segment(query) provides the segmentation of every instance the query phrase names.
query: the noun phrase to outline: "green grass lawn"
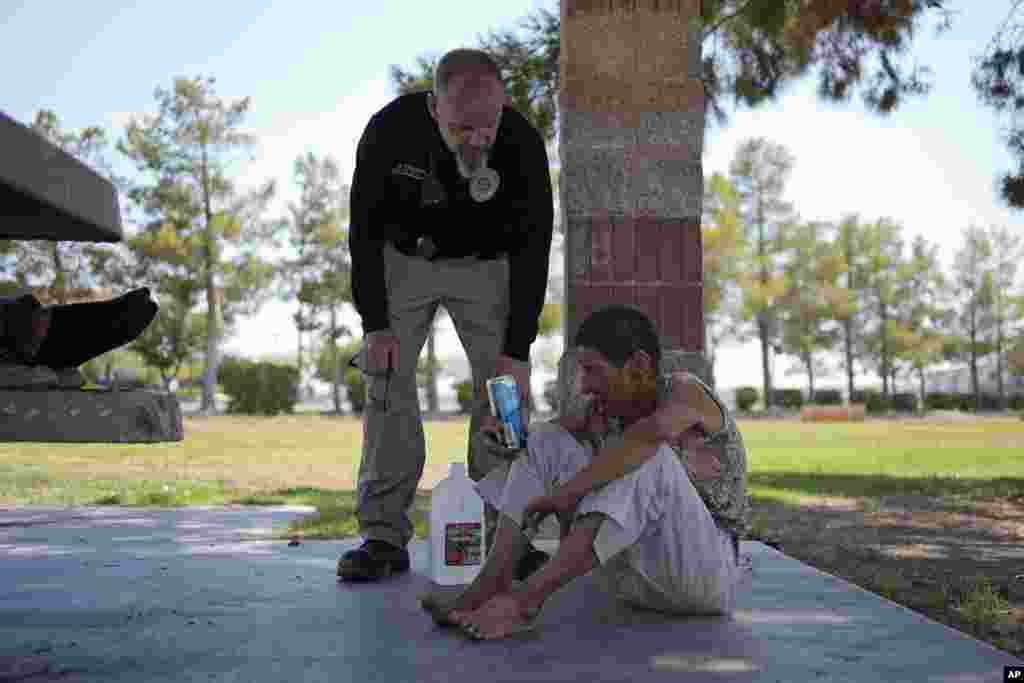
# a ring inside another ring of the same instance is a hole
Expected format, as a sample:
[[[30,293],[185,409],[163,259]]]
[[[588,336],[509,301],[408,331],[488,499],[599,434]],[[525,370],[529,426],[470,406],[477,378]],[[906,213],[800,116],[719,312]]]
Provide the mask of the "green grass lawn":
[[[349,417],[296,416],[271,418],[225,417],[185,419],[185,442],[174,444],[0,444],[0,505],[128,505],[151,506],[246,504],[309,504],[320,512],[299,526],[307,538],[337,538],[355,535],[354,496],[362,436],[361,422]],[[865,498],[912,493],[954,497],[986,495],[1024,495],[1024,422],[1016,418],[987,418],[946,424],[913,420],[834,424],[807,424],[791,421],[747,421],[739,423],[749,452],[749,488],[753,499],[794,503],[823,496]],[[449,463],[465,460],[468,418],[426,423],[428,460],[413,513],[418,535],[425,536],[429,489],[446,474]]]
[[[907,494],[958,497],[1024,495],[1024,422],[1016,418],[983,418],[976,421],[949,423],[913,420],[853,423],[745,422],[740,424],[750,458],[748,485],[752,497],[794,504],[812,496],[841,496],[869,498]]]

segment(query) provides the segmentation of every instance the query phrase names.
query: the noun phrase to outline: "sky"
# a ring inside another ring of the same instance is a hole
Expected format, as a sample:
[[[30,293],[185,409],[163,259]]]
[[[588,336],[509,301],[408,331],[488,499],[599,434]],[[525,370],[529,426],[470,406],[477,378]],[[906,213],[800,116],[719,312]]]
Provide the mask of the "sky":
[[[274,210],[283,213],[284,203],[296,197],[291,174],[293,159],[309,151],[337,159],[346,178],[352,174],[356,143],[369,117],[396,96],[388,74],[392,63],[412,70],[419,56],[477,44],[478,35],[514,26],[538,8],[557,9],[555,0],[445,0],[435,3],[382,0],[372,3],[254,0],[245,3],[186,0],[175,2],[93,0],[87,3],[62,2],[58,14],[52,3],[0,1],[0,63],[18,66],[4,72],[0,110],[28,125],[39,109],[53,109],[67,131],[99,124],[118,140],[132,116],[155,113],[154,88],[170,88],[176,76],[215,76],[220,97],[252,97],[245,128],[260,141],[253,159],[234,171],[243,186],[274,177],[281,191]],[[704,173],[725,172],[742,139],[761,136],[786,147],[797,160],[784,194],[805,220],[834,220],[855,212],[867,221],[889,216],[902,224],[908,241],[918,233],[939,244],[947,269],[967,225],[997,225],[1020,231],[1024,220],[1001,205],[994,188],[997,175],[1013,167],[993,113],[980,105],[970,86],[971,56],[980,52],[1007,15],[1007,0],[950,0],[957,13],[952,29],[938,37],[925,30],[915,40],[911,58],[934,69],[934,90],[885,118],[867,113],[858,98],[839,106],[818,102],[812,79],[794,84],[777,102],[751,111],[732,111],[727,126],[713,128],[704,141]],[[294,351],[297,341],[291,317],[295,303],[273,302],[242,324],[227,350],[253,356]],[[760,356],[756,344],[723,347],[716,363],[717,386],[761,385]],[[456,375],[469,373],[460,344],[449,324],[439,335],[439,353]],[[779,386],[803,386],[803,375],[786,375],[790,360],[778,358],[773,372]],[[558,354],[560,345],[537,343],[533,356]],[[818,380],[818,386],[841,385],[839,375]],[[359,318],[352,312],[346,322],[357,328]],[[536,371],[535,386],[547,375]]]

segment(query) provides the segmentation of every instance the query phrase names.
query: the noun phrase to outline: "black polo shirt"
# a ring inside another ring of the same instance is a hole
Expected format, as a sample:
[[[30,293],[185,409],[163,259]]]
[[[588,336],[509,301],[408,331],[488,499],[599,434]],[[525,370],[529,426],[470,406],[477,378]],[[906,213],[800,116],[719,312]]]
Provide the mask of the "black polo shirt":
[[[500,188],[491,199],[478,203],[469,195],[469,182],[458,173],[455,158],[446,145],[428,109],[426,91],[400,96],[371,117],[360,139],[350,197],[351,218],[349,244],[352,257],[352,289],[355,306],[362,319],[364,334],[389,327],[382,247],[389,241],[408,253],[420,237],[429,237],[437,246],[436,259],[476,255],[486,258],[507,254],[510,266],[510,309],[503,354],[522,360],[529,360],[529,348],[535,339],[546,290],[553,225],[553,201],[547,154],[542,137],[520,112],[504,106],[501,122],[487,165],[500,175]],[[431,174],[440,181],[448,200],[442,205],[422,204],[423,181]]]

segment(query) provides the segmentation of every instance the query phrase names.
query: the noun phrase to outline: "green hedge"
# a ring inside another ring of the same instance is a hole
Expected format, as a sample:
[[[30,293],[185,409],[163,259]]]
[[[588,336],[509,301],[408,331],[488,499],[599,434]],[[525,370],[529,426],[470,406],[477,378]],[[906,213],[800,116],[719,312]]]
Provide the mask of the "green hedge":
[[[814,402],[815,405],[842,405],[842,391],[835,389],[824,389],[815,391]]]
[[[798,410],[804,405],[804,398],[801,389],[775,389],[773,392],[773,406],[791,410]]]
[[[981,411],[986,412],[993,412],[1001,410],[1000,400],[998,395],[994,394],[981,394]]]
[[[229,399],[228,412],[236,414],[255,414],[271,416],[283,413],[292,413],[298,400],[298,372],[296,368],[267,362],[254,362],[239,358],[229,357],[224,359],[218,371],[218,380]]]
[[[860,403],[865,405],[866,412],[869,414],[880,414],[885,413],[892,409],[892,397],[883,398],[880,392],[874,389],[866,390],[854,390],[851,399],[851,403]]]
[[[367,398],[366,391],[366,384],[364,376],[361,370],[354,368],[347,368],[342,376],[342,384],[346,387],[348,399],[355,414],[360,414],[364,411]]]
[[[736,404],[738,412],[749,412],[753,406],[759,399],[759,393],[756,388],[748,386],[744,386],[736,389]]]
[[[897,393],[892,396],[892,408],[895,412],[902,413],[913,413],[917,411],[917,396],[912,393]]]
[[[457,383],[454,385],[457,401],[459,405],[461,414],[471,414],[473,409],[473,381],[469,379]]]
[[[957,410],[967,412],[972,412],[976,409],[974,395],[970,393],[933,392],[926,395],[925,405],[930,410]],[[999,396],[992,394],[981,394],[981,411],[995,411],[1000,410]],[[1024,407],[1024,397],[1009,397],[1008,402],[1008,408],[1015,411]],[[1014,405],[1020,406],[1014,409]]]

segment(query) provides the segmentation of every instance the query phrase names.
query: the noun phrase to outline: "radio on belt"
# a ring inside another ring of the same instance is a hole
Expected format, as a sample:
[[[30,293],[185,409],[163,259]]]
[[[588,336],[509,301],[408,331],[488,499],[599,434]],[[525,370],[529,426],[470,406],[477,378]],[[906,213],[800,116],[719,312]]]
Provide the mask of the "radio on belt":
[[[511,449],[525,448],[527,439],[522,422],[522,415],[520,407],[520,399],[516,381],[512,375],[503,375],[487,380],[486,385],[491,411],[501,426],[502,445]]]

